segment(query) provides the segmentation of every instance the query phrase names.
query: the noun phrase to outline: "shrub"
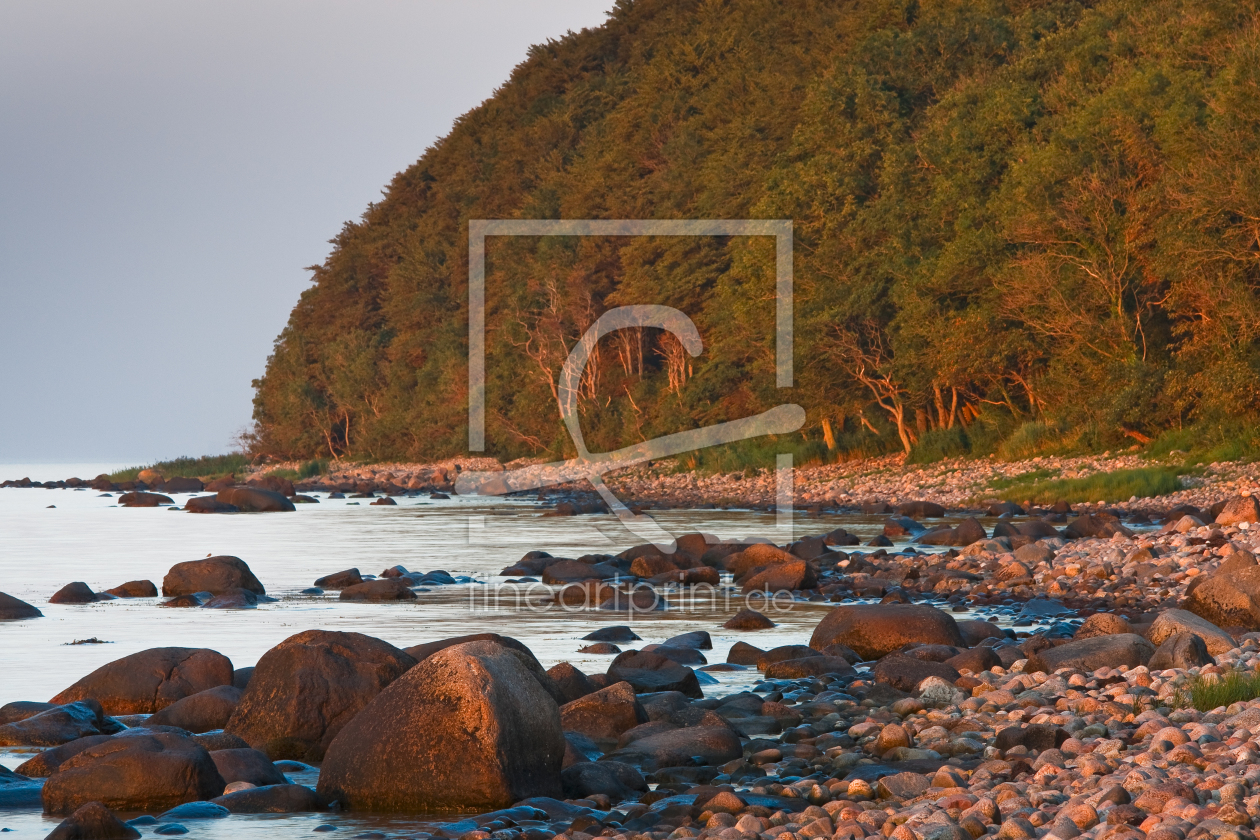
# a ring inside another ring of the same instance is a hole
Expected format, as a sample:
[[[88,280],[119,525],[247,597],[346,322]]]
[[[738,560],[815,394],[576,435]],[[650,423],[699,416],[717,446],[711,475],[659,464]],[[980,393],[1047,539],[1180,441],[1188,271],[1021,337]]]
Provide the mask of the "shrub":
[[[957,457],[963,457],[970,453],[970,441],[966,430],[960,424],[952,428],[930,430],[922,435],[912,449],[907,459],[907,463],[916,464],[926,464]]]
[[[249,465],[249,457],[242,453],[231,453],[226,455],[204,456],[196,458],[186,456],[164,461],[160,461],[147,466],[139,466],[126,469],[110,474],[110,480],[116,482],[136,480],[140,471],[153,468],[165,478],[182,477],[192,477],[206,479],[212,479],[234,474],[247,469]]]

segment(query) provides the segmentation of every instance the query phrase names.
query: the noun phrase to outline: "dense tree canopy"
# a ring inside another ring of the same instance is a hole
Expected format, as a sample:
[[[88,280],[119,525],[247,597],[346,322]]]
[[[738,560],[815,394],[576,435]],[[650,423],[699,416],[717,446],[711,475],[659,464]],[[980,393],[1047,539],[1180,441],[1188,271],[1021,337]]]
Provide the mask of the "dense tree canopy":
[[[774,388],[774,246],[770,238],[490,238],[487,253],[487,447],[498,457],[572,454],[555,405],[559,368],[585,328],[613,305],[660,302],[684,310],[700,328],[706,351],[692,360],[666,332],[619,333],[602,340],[583,383],[581,407],[587,442],[595,452],[796,401],[807,409],[806,435],[840,448],[866,435],[868,449],[910,449],[931,438],[971,450],[1008,438],[1102,447],[1153,439],[1170,429],[1248,423],[1260,410],[1260,0],[620,0],[605,25],[538,46],[500,89],[390,184],[382,200],[342,230],[292,314],[256,387],[254,447],[276,457],[439,458],[466,451],[468,220],[497,218],[792,219],[795,231],[796,388]]]

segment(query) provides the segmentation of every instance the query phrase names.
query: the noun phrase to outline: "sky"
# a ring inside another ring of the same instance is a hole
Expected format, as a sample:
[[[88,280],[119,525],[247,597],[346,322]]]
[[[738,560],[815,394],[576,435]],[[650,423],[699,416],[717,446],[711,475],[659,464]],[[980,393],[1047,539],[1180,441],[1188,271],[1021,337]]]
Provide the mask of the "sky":
[[[252,387],[298,296],[310,283],[306,267],[325,260],[332,236],[380,196],[385,184],[448,131],[454,119],[488,98],[525,56],[529,45],[602,23],[613,0],[248,0],[0,0],[0,464],[105,461],[140,464],[171,457],[226,452],[250,420]]]

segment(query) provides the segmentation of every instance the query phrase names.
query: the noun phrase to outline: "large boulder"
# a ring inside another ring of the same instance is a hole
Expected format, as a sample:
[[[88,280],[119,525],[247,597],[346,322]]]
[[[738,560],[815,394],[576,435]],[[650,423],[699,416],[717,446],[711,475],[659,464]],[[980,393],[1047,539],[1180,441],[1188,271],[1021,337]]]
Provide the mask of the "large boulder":
[[[121,598],[157,597],[159,593],[155,585],[150,580],[136,580],[127,582],[117,587],[106,590],[106,593]]]
[[[514,638],[492,633],[480,633],[442,639],[405,648],[404,651],[419,663],[436,653],[449,647],[476,641],[490,641],[519,652],[533,659],[533,654],[528,647]],[[537,668],[542,669],[540,663]]]
[[[363,579],[358,568],[351,568],[346,570],[321,577],[314,582],[314,586],[325,589],[343,589],[363,583]]]
[[[899,505],[894,509],[898,515],[915,519],[944,517],[946,513],[945,508],[937,503],[926,501],[910,501]]]
[[[88,802],[77,809],[54,828],[44,840],[138,840],[142,835],[136,828],[123,822],[108,808],[99,802]]]
[[[99,701],[107,714],[118,715],[155,713],[185,697],[218,686],[232,684],[233,672],[231,661],[216,650],[168,647],[150,649],[126,656],[102,666],[56,695],[50,702],[58,704],[71,703],[89,698]]]
[[[1133,667],[1147,664],[1156,650],[1149,641],[1135,634],[1117,634],[1075,640],[1059,646],[1047,648],[1029,656],[1025,671],[1029,673],[1040,671],[1051,673],[1060,668],[1071,668],[1087,672],[1095,671],[1105,666],[1114,668],[1122,666]]]
[[[615,747],[622,733],[649,720],[647,713],[637,699],[633,688],[628,682],[618,682],[593,693],[567,703],[560,707],[560,712],[563,729],[583,734],[605,750]]]
[[[235,506],[240,512],[278,512],[295,511],[296,507],[290,500],[280,493],[265,489],[254,487],[233,487],[219,490],[216,495],[217,500],[221,503]]]
[[[56,746],[94,735],[118,733],[124,728],[119,722],[105,715],[100,704],[91,698],[55,707],[20,721],[0,726],[0,746]]]
[[[786,592],[805,589],[812,589],[818,585],[817,575],[810,563],[803,560],[794,560],[789,562],[777,563],[752,569],[741,581],[741,586],[745,592],[759,591],[769,593]]]
[[[208,751],[188,738],[168,732],[116,736],[67,760],[48,778],[43,790],[44,812],[52,815],[69,814],[88,802],[99,802],[112,809],[123,811],[164,811],[186,802],[208,800],[222,793],[225,784]]]
[[[1241,626],[1253,630],[1260,630],[1260,566],[1239,564],[1228,571],[1221,569],[1189,590],[1184,609],[1219,627]]]
[[[854,672],[852,665],[842,657],[817,654],[810,656],[778,661],[765,668],[765,679],[802,679],[808,677],[832,674],[849,674]]]
[[[1187,632],[1199,636],[1206,646],[1207,651],[1214,657],[1230,651],[1238,646],[1233,637],[1214,624],[1195,614],[1182,609],[1169,609],[1159,615],[1145,635],[1152,644],[1159,646],[1172,636]]]
[[[236,557],[228,556],[216,556],[193,561],[181,562],[172,567],[163,579],[162,592],[163,596],[177,596],[205,592],[216,594],[238,589],[242,589],[259,594],[265,594],[265,589],[251,571],[245,562]]]
[[[723,565],[736,579],[741,578],[756,568],[788,563],[798,562],[800,558],[776,546],[768,544],[753,544],[724,558]]]
[[[275,759],[293,759],[318,763],[336,734],[388,685],[416,664],[414,658],[384,641],[358,633],[312,630],[292,636],[266,652],[257,665],[225,729]]]
[[[239,508],[234,505],[220,501],[215,495],[190,498],[184,505],[185,512],[202,513],[233,513],[240,512]]]
[[[16,620],[42,617],[42,612],[37,608],[21,600],[0,591],[0,620]]]
[[[211,751],[210,755],[226,784],[230,785],[235,782],[245,782],[259,786],[287,784],[288,779],[263,752],[250,748],[231,748]]]
[[[562,791],[560,776],[565,747],[558,708],[517,654],[493,642],[483,641],[454,646],[434,654],[382,691],[335,739],[326,754],[317,789],[327,800],[337,799],[348,809],[402,813],[480,811],[502,808],[532,796],[559,797]]]
[[[175,477],[164,480],[158,488],[168,493],[195,493],[204,491],[204,484],[200,479],[193,477]]]
[[[0,765],[0,808],[4,809],[27,808],[36,808],[40,806],[41,802],[42,781],[32,779],[14,772]]]
[[[1260,522],[1260,502],[1253,496],[1248,495],[1236,497],[1227,501],[1215,518],[1215,523],[1223,526],[1236,525],[1242,523],[1253,523]]]
[[[812,635],[809,646],[817,650],[822,650],[833,644],[842,644],[850,648],[867,660],[873,660],[898,650],[908,644],[936,644],[967,647],[954,617],[940,610],[926,605],[896,604],[877,604],[873,605],[848,605],[835,608],[823,618]]]
[[[243,691],[231,685],[222,685],[185,697],[159,711],[146,721],[145,726],[172,726],[194,733],[201,733],[224,728],[240,700]]]
[[[547,675],[554,684],[559,694],[559,702],[565,704],[595,692],[597,689],[588,676],[568,662],[561,662],[546,671]]]
[[[666,691],[679,691],[687,696],[699,699],[704,696],[694,671],[667,658],[647,651],[630,650],[619,654],[610,665],[607,673],[610,682],[626,681],[639,693]]]

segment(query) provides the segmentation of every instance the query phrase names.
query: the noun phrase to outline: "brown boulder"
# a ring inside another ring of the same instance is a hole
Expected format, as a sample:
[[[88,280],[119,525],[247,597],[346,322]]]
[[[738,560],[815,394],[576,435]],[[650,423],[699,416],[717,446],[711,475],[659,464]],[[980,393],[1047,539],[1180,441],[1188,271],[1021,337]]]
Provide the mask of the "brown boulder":
[[[185,697],[159,711],[146,721],[145,726],[172,726],[194,733],[201,733],[224,728],[240,700],[243,691],[231,685],[222,685]]]
[[[42,617],[42,611],[27,603],[0,591],[0,620],[17,620]]]
[[[363,579],[357,567],[321,577],[314,582],[314,586],[326,589],[345,589],[363,583]]]
[[[117,587],[107,590],[106,593],[121,598],[158,597],[158,591],[155,585],[149,580],[137,580],[127,582]]]
[[[558,689],[561,702],[567,703],[588,695],[597,690],[585,674],[568,662],[561,662],[546,672]]]
[[[897,654],[891,654],[880,659],[871,672],[875,682],[887,684],[902,691],[913,692],[922,681],[929,677],[939,677],[952,683],[958,679],[961,674],[953,667],[945,663],[928,661]]]
[[[1236,525],[1242,523],[1253,523],[1260,522],[1260,504],[1255,497],[1249,495],[1236,497],[1227,501],[1215,518],[1215,523],[1223,526]]]
[[[380,692],[336,737],[325,756],[317,790],[326,800],[338,799],[346,809],[401,813],[480,811],[502,808],[532,796],[562,796],[560,773],[565,747],[558,708],[517,655],[494,642],[473,642],[440,650]]]
[[[237,782],[246,782],[259,786],[289,783],[288,779],[263,752],[250,748],[232,748],[211,751],[210,755],[226,784]]]
[[[694,671],[667,658],[650,652],[633,650],[621,653],[613,660],[607,672],[611,682],[625,681],[631,685],[637,693],[668,691],[678,691],[692,698],[702,698],[703,694]]]
[[[343,588],[338,600],[380,602],[418,600],[418,595],[408,587],[410,579],[394,578],[382,578],[361,583]]]
[[[836,643],[846,645],[867,660],[877,659],[910,643],[951,645],[957,647],[967,647],[953,617],[939,609],[924,605],[898,604],[840,606],[834,609],[823,618],[812,635],[809,646],[815,649],[821,649]]]
[[[1025,672],[1030,673],[1041,671],[1052,673],[1059,668],[1070,668],[1091,672],[1106,666],[1114,668],[1124,665],[1130,668],[1147,664],[1155,651],[1154,645],[1136,634],[1118,634],[1075,640],[1066,644],[1041,650],[1029,656]]]
[[[200,592],[209,592],[217,594],[237,589],[242,589],[259,594],[265,594],[265,589],[243,560],[232,556],[216,556],[197,560],[178,563],[170,569],[163,579],[162,592],[164,596],[174,596],[189,595]]]
[[[186,802],[207,800],[222,794],[225,784],[208,752],[187,737],[164,733],[117,736],[83,751],[62,763],[48,779],[43,788],[44,812],[55,815],[71,813],[86,803],[99,802],[110,808],[122,811],[164,811]]]
[[[94,698],[79,701],[51,708],[19,721],[0,725],[0,746],[57,746],[90,736],[118,733],[124,728],[119,722],[105,715],[101,706]]]
[[[1085,619],[1072,638],[1080,639],[1119,634],[1130,634],[1134,632],[1132,627],[1124,617],[1111,613],[1097,613]]]
[[[1224,573],[1219,571],[1196,585],[1189,593],[1184,606],[1186,610],[1206,620],[1217,627],[1245,627],[1249,630],[1260,630],[1260,566],[1241,564]]]
[[[233,671],[230,660],[218,652],[208,649],[170,647],[150,649],[126,656],[102,666],[58,694],[50,701],[60,705],[90,698],[99,701],[107,714],[116,715],[155,713],[183,698],[211,688],[232,683]]]
[[[778,563],[763,567],[754,568],[740,583],[745,592],[761,591],[771,593],[815,588],[818,584],[817,576],[812,566],[805,560],[794,560],[790,562]]]
[[[140,491],[133,491],[121,495],[118,499],[119,505],[127,507],[155,507],[173,504],[174,500],[165,495]]]
[[[633,688],[628,682],[618,682],[605,688],[569,702],[559,708],[563,730],[577,732],[589,738],[603,749],[609,749],[616,746],[618,740],[625,731],[648,721],[648,715],[637,699]]]
[[[263,654],[225,729],[275,759],[293,759],[317,763],[339,731],[390,683],[416,664],[411,656],[381,640],[358,633],[314,630],[293,635]]]
[[[736,614],[722,625],[726,629],[749,631],[774,628],[776,624],[762,613],[746,608],[742,608]]]
[[[44,840],[136,840],[142,836],[138,830],[122,821],[108,808],[99,802],[88,802],[77,809],[54,828]]]
[[[97,600],[97,596],[86,583],[80,581],[67,584],[50,597],[49,603],[60,604],[77,604],[92,603]]]
[[[845,658],[816,654],[811,656],[780,661],[769,665],[765,670],[765,679],[796,679],[833,674],[850,674],[855,670]]]
[[[232,487],[218,491],[216,498],[221,503],[235,506],[240,512],[290,512],[296,510],[294,504],[282,494],[270,490],[254,487]]]
[[[767,544],[754,544],[746,547],[741,551],[731,554],[725,558],[724,568],[736,578],[741,578],[756,568],[785,563],[796,563],[801,561],[796,556],[773,545]]]
[[[215,496],[193,497],[184,503],[185,512],[202,513],[230,513],[241,512],[237,506],[221,501]]]

